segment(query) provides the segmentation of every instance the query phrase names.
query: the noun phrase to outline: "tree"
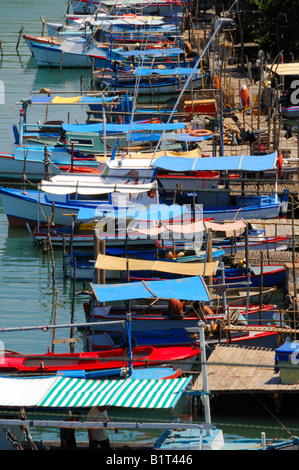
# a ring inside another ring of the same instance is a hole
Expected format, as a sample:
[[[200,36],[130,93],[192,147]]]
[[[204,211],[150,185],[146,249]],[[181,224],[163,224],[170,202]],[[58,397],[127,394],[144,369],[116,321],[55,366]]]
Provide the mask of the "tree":
[[[298,32],[299,16],[298,0],[242,0],[239,2],[243,26],[247,36],[246,40],[251,40],[259,44],[260,48],[269,53],[273,59],[279,52],[283,51],[284,60],[287,62],[299,60],[299,36]]]

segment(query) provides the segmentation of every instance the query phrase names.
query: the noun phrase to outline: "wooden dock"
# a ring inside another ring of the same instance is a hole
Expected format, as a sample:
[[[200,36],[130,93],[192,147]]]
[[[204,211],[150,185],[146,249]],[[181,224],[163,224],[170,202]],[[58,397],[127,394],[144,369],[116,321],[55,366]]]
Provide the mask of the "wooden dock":
[[[279,373],[274,373],[275,355],[275,351],[272,349],[232,345],[217,345],[207,361],[208,387],[211,393],[224,394],[240,394],[256,392],[277,394],[299,392],[299,384],[293,385],[282,384]],[[199,375],[193,386],[192,392],[200,391],[203,387],[201,374]]]

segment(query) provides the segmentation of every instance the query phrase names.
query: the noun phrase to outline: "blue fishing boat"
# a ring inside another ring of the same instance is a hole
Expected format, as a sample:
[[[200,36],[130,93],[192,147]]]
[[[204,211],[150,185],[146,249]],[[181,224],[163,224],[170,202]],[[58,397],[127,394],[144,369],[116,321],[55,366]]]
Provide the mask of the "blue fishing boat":
[[[109,182],[96,175],[74,175],[70,173],[63,175],[57,175],[49,181],[43,180],[39,186],[39,190],[31,190],[25,191],[18,189],[0,187],[0,192],[6,215],[10,225],[19,227],[28,225],[33,226],[45,224],[52,216],[54,225],[71,226],[76,215],[82,207],[96,211],[98,217],[104,217],[108,212],[114,212],[120,208],[130,208],[136,211],[140,204],[150,205],[158,203],[158,195],[156,194],[157,184],[152,177],[145,179],[146,182],[137,175],[133,184],[129,174],[127,181],[113,179]]]
[[[98,88],[103,88],[111,90],[124,89],[133,94],[137,88],[139,95],[153,95],[154,93],[169,94],[177,93],[189,78],[191,73],[191,87],[201,89],[204,83],[205,77],[202,73],[201,69],[194,69],[182,67],[175,67],[162,69],[157,67],[155,68],[137,67],[134,69],[129,69],[120,71],[116,68],[111,70],[98,70],[95,81]]]
[[[273,195],[232,195],[230,189],[218,188],[218,184],[219,180],[214,180],[214,189],[208,192],[203,190],[202,179],[199,181],[200,187],[193,188],[197,191],[196,203],[203,205],[202,213],[204,218],[219,221],[242,219],[257,219],[278,218],[283,205],[275,191]],[[164,156],[153,160],[152,166],[158,169],[158,179],[160,169],[165,171],[178,172],[212,171],[240,173],[241,172],[254,173],[258,171],[265,171],[269,169],[277,168],[277,151],[270,154],[257,157],[252,155],[202,158],[190,158],[186,159],[178,157]],[[181,204],[192,203],[194,194],[186,192],[177,196],[177,202]],[[166,201],[167,195],[160,191],[160,195],[162,200]],[[284,195],[284,203],[288,198],[288,190]]]

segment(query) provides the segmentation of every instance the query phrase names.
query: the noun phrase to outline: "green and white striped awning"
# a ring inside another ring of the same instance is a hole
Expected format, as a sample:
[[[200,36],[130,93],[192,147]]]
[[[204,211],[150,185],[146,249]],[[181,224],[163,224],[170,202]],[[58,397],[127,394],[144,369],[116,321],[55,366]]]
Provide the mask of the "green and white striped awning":
[[[193,377],[171,379],[143,380],[138,379],[112,380],[92,380],[62,377],[31,379],[0,378],[0,406],[27,406],[53,408],[68,407],[66,408],[102,406],[109,406],[131,408],[158,409],[167,409],[174,408]]]

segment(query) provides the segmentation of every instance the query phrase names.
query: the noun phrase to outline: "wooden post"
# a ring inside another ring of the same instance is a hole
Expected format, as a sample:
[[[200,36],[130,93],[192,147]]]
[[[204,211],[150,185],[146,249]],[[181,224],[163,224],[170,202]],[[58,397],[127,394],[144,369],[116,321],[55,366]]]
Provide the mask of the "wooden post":
[[[96,261],[97,259],[100,251],[99,249],[100,243],[98,238],[94,232],[94,257]],[[95,283],[98,284],[100,283],[100,271],[99,269],[95,269]]]
[[[246,275],[248,274],[249,270],[249,254],[248,237],[248,224],[246,224],[245,231],[245,255],[246,271]]]
[[[63,246],[62,244],[63,248],[63,271],[64,277],[67,277],[66,260],[66,244],[65,235],[63,235]]]
[[[101,254],[105,255],[106,249],[106,243],[103,239],[99,244],[99,250]],[[101,269],[100,272],[100,282],[101,284],[105,284],[106,282],[105,270]]]
[[[212,261],[212,241],[213,243],[212,230],[210,229],[208,229],[208,236],[207,255],[207,263],[211,263]],[[207,285],[212,285],[213,281],[213,276],[211,275],[212,276],[207,276]]]
[[[76,285],[76,257],[74,257],[73,261],[74,265],[73,284],[72,306],[71,317],[71,322],[73,325],[74,321],[74,315],[75,305]],[[75,338],[75,331],[74,327],[72,327],[70,333],[70,338],[73,339]],[[70,352],[73,353],[74,351],[74,342],[71,341],[70,344]]]
[[[57,312],[58,302],[59,290],[56,290],[56,300],[55,304],[54,321],[54,325],[56,325],[57,321]],[[56,329],[53,329],[52,338],[52,346],[51,350],[53,354],[54,352],[55,337],[56,335]]]
[[[21,37],[24,27],[22,26],[19,32],[18,41],[17,40],[16,50],[18,50]]]

